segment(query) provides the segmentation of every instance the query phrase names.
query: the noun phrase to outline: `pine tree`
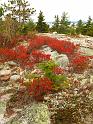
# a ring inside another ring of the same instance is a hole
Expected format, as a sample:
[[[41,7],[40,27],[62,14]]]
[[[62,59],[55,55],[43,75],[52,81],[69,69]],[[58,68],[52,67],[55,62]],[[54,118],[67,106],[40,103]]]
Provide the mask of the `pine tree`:
[[[75,35],[76,34],[76,30],[75,23],[72,23],[70,27],[70,33],[71,35]]]
[[[9,12],[6,14],[11,14],[11,18],[15,18],[20,22],[18,23],[22,22],[23,24],[28,20],[32,13],[33,14],[35,12],[34,8],[31,8],[29,3],[27,2],[29,1],[23,0],[9,0],[8,3],[9,4],[5,4],[3,5],[4,7],[5,12]]]
[[[87,21],[84,25],[83,27],[83,31],[82,34],[85,35],[93,36],[93,22],[90,16],[89,16]]]
[[[53,31],[59,32],[59,24],[60,22],[58,14],[56,17],[55,15],[55,20],[53,25],[52,28]]]
[[[89,28],[91,27],[92,21],[91,17],[89,15],[86,25],[86,27]]]
[[[86,35],[91,35],[89,36],[93,35],[91,34],[93,31],[90,30],[93,30],[93,22],[90,16],[89,15],[86,25]]]
[[[60,23],[59,29],[59,33],[64,33],[65,34],[69,33],[69,29],[70,21],[68,19],[67,15],[68,13],[63,12]]]
[[[36,27],[35,23],[31,20],[28,21],[28,22],[21,26],[20,31],[19,30],[20,34],[29,34],[30,33],[31,35],[31,32],[35,31],[35,27]]]
[[[82,20],[81,19],[77,22],[76,29],[76,33],[78,34],[82,34],[84,29],[84,24]]]
[[[0,7],[0,19],[1,19],[4,13],[4,11],[2,7]]]
[[[49,27],[46,23],[44,18],[43,13],[41,10],[38,17],[38,21],[36,26],[36,30],[41,33],[43,33],[48,32]]]

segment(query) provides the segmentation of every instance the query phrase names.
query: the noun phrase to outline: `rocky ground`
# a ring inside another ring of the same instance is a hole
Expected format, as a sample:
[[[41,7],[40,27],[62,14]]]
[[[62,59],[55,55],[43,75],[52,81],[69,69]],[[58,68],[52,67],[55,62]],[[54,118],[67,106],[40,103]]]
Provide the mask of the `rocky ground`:
[[[25,97],[24,102],[24,106],[22,106],[21,99],[22,101],[22,96],[19,98],[17,98],[17,94],[20,92],[17,92],[19,88],[19,79],[23,79],[26,71],[19,67],[15,62],[11,61],[7,62],[3,63],[5,64],[0,64],[0,124],[50,124],[50,120],[49,117],[50,117],[49,113],[48,108],[45,103],[40,103],[32,102],[32,98],[28,97],[25,96],[28,94],[23,94]],[[87,55],[93,55],[93,37],[84,36],[76,37],[71,37],[60,34],[44,34],[42,35],[53,37],[55,37],[59,39],[69,40],[69,41],[80,44],[81,48],[81,51],[85,51]],[[65,68],[69,62],[69,61],[66,55],[62,54],[58,54],[57,51],[53,51],[50,47],[46,46],[43,46],[41,50],[43,52],[51,54],[52,59],[56,61],[61,66]],[[92,70],[88,70],[83,74],[73,74],[73,75],[76,79],[80,79],[82,82],[83,85],[85,82],[90,81],[92,84],[93,82],[93,68]],[[11,97],[15,94],[18,103],[17,103],[14,101],[13,100],[14,106],[12,108],[10,104],[10,109],[8,103],[11,98],[13,99],[13,97]],[[21,88],[25,93],[25,89],[22,85]],[[20,102],[20,106],[19,108],[17,107],[19,104]],[[27,99],[29,99],[28,104],[27,101],[26,103]],[[12,122],[12,118],[14,118],[13,120]],[[92,63],[93,65],[93,62]],[[32,104],[29,104],[30,103]]]
[[[27,123],[36,124],[40,123],[41,124],[49,124],[49,118],[48,109],[46,105],[42,103],[35,103],[32,99],[28,94],[27,95],[25,89],[22,85],[21,87],[19,86],[19,84],[18,80],[24,77],[25,70],[23,71],[19,66],[18,68],[17,64],[12,61],[8,62],[7,62],[2,65],[0,65],[0,124],[21,124]],[[21,91],[20,93],[19,88],[20,87],[21,88]],[[12,119],[13,118],[14,118],[12,123]],[[17,113],[22,112],[19,114]],[[23,88],[23,93],[22,91]],[[16,103],[15,101],[16,99]],[[30,102],[30,106],[29,104]]]

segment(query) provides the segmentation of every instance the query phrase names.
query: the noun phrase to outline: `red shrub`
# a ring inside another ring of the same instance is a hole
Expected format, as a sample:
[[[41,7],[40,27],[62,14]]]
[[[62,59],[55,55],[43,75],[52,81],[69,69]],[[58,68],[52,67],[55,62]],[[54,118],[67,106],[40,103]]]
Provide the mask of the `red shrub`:
[[[15,52],[16,50],[17,58],[20,59],[26,59],[30,56],[27,54],[27,48],[25,46],[21,45],[17,47],[16,46]]]
[[[67,54],[69,56],[75,52],[77,51],[77,45],[74,44],[74,43],[67,41],[61,40],[57,40],[59,39],[44,36],[36,36],[36,37],[32,39],[29,41],[29,45],[28,49],[29,53],[34,49],[40,48],[41,46],[46,45],[47,45],[53,49],[60,53]]]
[[[88,68],[89,61],[89,57],[80,55],[78,56],[76,56],[72,59],[71,64],[75,72],[80,73],[81,73],[86,69]]]
[[[49,79],[44,77],[45,78],[35,79],[34,79],[28,89],[30,93],[33,97],[34,98],[37,100],[43,100],[44,95],[50,93],[52,90],[52,84],[53,84]]]
[[[27,48],[21,45],[22,46],[15,47],[15,50],[6,48],[5,49],[1,48],[0,51],[0,61],[5,61],[14,60],[20,64],[20,66],[23,65],[24,67],[27,66],[32,67],[33,64],[46,60],[49,60],[50,59],[50,55],[47,55],[39,51],[35,50],[32,49],[36,49],[39,48],[43,45],[47,45],[53,49],[60,53],[66,54],[71,62],[73,66],[74,70],[78,70],[80,68],[84,69],[85,66],[86,68],[85,64],[87,64],[86,60],[85,58],[87,57],[83,57],[79,54],[78,53],[78,58],[76,53],[77,51],[78,48],[79,50],[79,46],[78,46],[71,42],[62,40],[59,40],[55,38],[53,38],[42,36],[36,36],[33,38],[29,40],[27,36],[18,36],[16,40],[15,37],[11,43],[15,42],[14,43],[14,44],[18,41],[28,40],[29,42],[29,47]],[[91,56],[90,58],[92,58]]]
[[[16,57],[16,52],[14,50],[6,48],[7,49],[1,48],[0,49],[0,58],[2,61],[6,61],[15,60],[17,56]]]
[[[30,52],[34,49],[37,49],[46,44],[45,42],[45,38],[41,36],[37,36],[34,38],[29,40],[29,43],[28,52]]]
[[[75,43],[70,43],[72,42],[62,40],[52,39],[51,42],[48,42],[48,46],[49,46],[53,49],[54,49],[60,53],[66,54],[69,55],[74,53],[76,49],[76,45],[73,44]]]
[[[0,48],[0,58],[1,62],[11,61],[15,61],[19,64],[22,65],[26,64],[26,62],[29,58],[29,56],[26,52],[26,48],[24,46],[20,46],[15,49],[16,50],[5,48]]]
[[[27,54],[27,48],[21,45],[17,47],[15,47],[15,50],[6,48],[0,48],[0,62],[13,61],[17,62],[20,66],[24,68],[27,67],[27,68],[31,67],[36,63],[47,60],[50,60],[50,55],[47,55],[41,52],[36,50],[32,51],[32,53],[31,54]]]
[[[35,63],[36,63],[47,60],[50,60],[50,55],[49,54],[45,54],[38,50],[33,50],[31,56],[32,54],[33,60]]]
[[[64,69],[60,67],[54,67],[52,71],[53,71],[53,73],[58,75],[59,74],[63,74],[64,73]]]

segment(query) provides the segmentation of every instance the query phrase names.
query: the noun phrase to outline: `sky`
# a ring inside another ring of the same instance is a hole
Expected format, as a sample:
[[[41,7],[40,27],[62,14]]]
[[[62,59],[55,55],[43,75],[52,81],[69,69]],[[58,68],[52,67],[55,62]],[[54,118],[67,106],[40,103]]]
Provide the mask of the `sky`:
[[[91,16],[92,20],[93,18],[93,0],[28,0],[32,7],[33,7],[37,10],[36,11],[32,17],[33,20],[36,21],[37,21],[38,13],[39,15],[40,10],[42,11],[44,16],[45,16],[45,20],[46,22],[50,22],[54,21],[54,16],[58,14],[59,16],[60,17],[61,17],[63,12],[67,12],[68,14],[68,16],[69,20],[74,21],[78,21],[80,19],[84,20],[82,21],[87,21],[89,16]],[[2,0],[0,1],[6,2],[9,0]]]

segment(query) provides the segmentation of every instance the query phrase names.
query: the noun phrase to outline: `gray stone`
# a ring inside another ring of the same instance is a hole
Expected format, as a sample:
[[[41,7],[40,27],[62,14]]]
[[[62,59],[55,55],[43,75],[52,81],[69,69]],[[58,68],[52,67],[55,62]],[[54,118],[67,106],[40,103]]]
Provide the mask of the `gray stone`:
[[[4,66],[2,63],[0,66],[0,70],[1,70],[5,67]]]
[[[57,58],[56,56],[56,61],[61,67],[65,67],[68,66],[69,62],[69,60],[67,56],[63,54],[59,55]]]
[[[10,68],[8,64],[7,65],[7,61],[6,63],[5,61],[3,69],[6,70],[10,70]]]
[[[10,75],[5,75],[0,77],[0,81],[8,81],[10,79]]]
[[[53,32],[54,35],[58,33],[57,32]]]
[[[58,52],[56,51],[54,51],[50,53],[52,58],[53,59],[54,59],[58,56],[59,56]]]
[[[20,75],[12,75],[10,78],[11,81],[16,81],[20,79]]]
[[[16,66],[18,64],[12,61],[8,61],[7,63],[11,66]]]
[[[1,70],[0,72],[0,76],[4,76],[9,75],[11,74],[11,70]]]
[[[51,53],[52,49],[50,47],[46,46],[47,47],[44,47],[42,51],[46,53],[47,54]]]

